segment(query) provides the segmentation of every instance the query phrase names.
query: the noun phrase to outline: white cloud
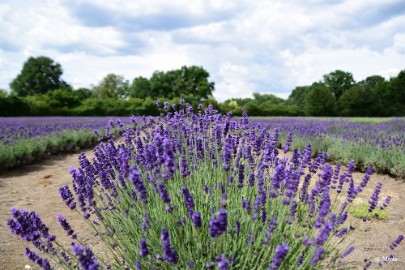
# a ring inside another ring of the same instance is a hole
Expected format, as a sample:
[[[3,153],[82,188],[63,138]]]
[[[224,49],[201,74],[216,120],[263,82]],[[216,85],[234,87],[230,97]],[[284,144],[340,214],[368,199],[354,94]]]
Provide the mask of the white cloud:
[[[138,76],[150,76],[153,71],[175,69],[185,65],[200,65],[208,70],[216,84],[215,97],[220,100],[235,97],[245,97],[259,91],[275,94],[285,98],[295,86],[308,84],[321,79],[322,75],[340,68],[353,73],[356,81],[377,73],[387,77],[394,76],[405,67],[405,32],[403,28],[405,21],[405,12],[401,12],[402,2],[398,0],[370,1],[322,1],[318,0],[294,1],[192,1],[183,0],[175,1],[152,0],[130,1],[118,1],[86,0],[68,1],[61,0],[25,1],[21,0],[0,4],[0,88],[8,88],[8,84],[19,72],[25,60],[30,56],[46,55],[61,63],[65,71],[63,78],[75,87],[84,87],[97,83],[109,72],[123,75],[130,80]]]

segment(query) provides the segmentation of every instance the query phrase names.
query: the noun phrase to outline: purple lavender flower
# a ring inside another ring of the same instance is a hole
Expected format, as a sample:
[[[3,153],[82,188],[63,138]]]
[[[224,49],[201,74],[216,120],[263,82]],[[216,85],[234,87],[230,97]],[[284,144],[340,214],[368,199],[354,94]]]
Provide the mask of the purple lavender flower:
[[[227,214],[228,212],[224,209],[222,209],[217,212],[217,215],[219,216],[213,216],[210,221],[209,224],[209,232],[211,237],[215,237],[219,236],[224,232],[226,231],[227,227]]]
[[[129,177],[130,180],[134,186],[136,192],[139,193],[139,198],[142,202],[146,204],[147,202],[147,191],[143,181],[140,174],[139,173],[136,169],[135,167],[131,167],[131,171]]]
[[[169,233],[166,228],[162,228],[161,232],[161,236],[163,251],[163,258],[167,261],[172,264],[177,264],[179,258],[177,252],[173,249],[171,248],[170,241],[170,237]]]
[[[400,235],[397,237],[398,238],[394,240],[393,243],[390,244],[390,249],[393,250],[399,245],[404,238],[404,235]]]
[[[159,194],[162,199],[164,203],[170,203],[171,201],[171,200],[165,185],[164,183],[160,183],[157,185],[157,189],[159,192]]]
[[[193,212],[191,216],[192,222],[194,226],[195,227],[197,228],[202,226],[202,224],[201,213],[199,212]]]
[[[190,215],[191,215],[194,209],[195,203],[194,205],[194,200],[188,189],[186,187],[182,187],[181,190],[181,194],[182,194],[184,199],[184,203],[189,214]]]
[[[146,241],[145,239],[141,239],[139,243],[140,247],[139,254],[144,257],[148,255],[149,253],[149,252]]]
[[[164,137],[163,142],[163,146],[165,151],[164,154],[164,159],[165,169],[164,179],[168,180],[172,178],[174,173],[177,169],[177,164],[175,161],[175,155],[173,151],[173,146],[170,139]]]
[[[390,202],[390,200],[393,198],[391,196],[387,196],[383,203],[383,205],[379,208],[382,210],[386,208]]]
[[[324,253],[324,249],[321,247],[316,250],[318,251],[316,251],[311,259],[310,264],[314,264],[313,265],[318,263],[318,262],[322,257]]]
[[[280,163],[275,167],[273,176],[272,180],[273,192],[271,195],[273,197],[277,197],[278,195],[279,190],[281,186],[282,180],[283,182],[284,176],[285,165],[284,163]]]
[[[68,186],[67,185],[59,188],[59,193],[62,198],[62,199],[68,207],[72,210],[76,208],[76,203],[74,200],[74,198]]]
[[[20,236],[24,240],[29,242],[33,242],[39,240],[42,236],[47,243],[49,244],[57,238],[53,235],[49,235],[49,229],[42,221],[39,217],[34,211],[28,212],[24,210],[12,209],[11,212],[13,218],[8,220],[7,223],[9,229],[12,233]]]
[[[190,261],[187,263],[189,268],[192,269],[194,268],[195,264],[195,262],[194,261]]]
[[[205,268],[210,269],[214,268],[215,267],[215,263],[213,262],[208,262],[210,263],[206,263]]]
[[[52,270],[52,269],[48,260],[49,259],[44,258],[42,264],[42,269],[45,270]],[[97,268],[93,268],[92,270],[94,269],[94,270]]]
[[[284,153],[287,153],[289,151],[291,143],[292,143],[292,134],[293,136],[292,132],[289,132],[289,133],[286,140],[285,144],[283,148],[284,149]]]
[[[235,224],[235,233],[238,234],[239,234],[240,230],[241,223],[239,222],[241,221],[236,221]]]
[[[262,244],[268,244],[271,237],[272,233],[276,227],[277,223],[277,218],[275,217],[269,221],[269,224],[267,230],[266,230],[264,239],[262,240]]]
[[[355,162],[356,161],[352,160],[348,163],[347,168],[348,166],[348,172],[347,172],[350,177],[354,171],[355,167]]]
[[[372,212],[376,207],[378,203],[378,197],[382,187],[382,183],[380,182],[378,182],[374,191],[372,195],[369,200],[370,207],[369,208],[369,212]]]
[[[228,259],[226,258],[224,254],[221,254],[217,260],[218,260],[218,266],[219,270],[228,270],[229,268],[230,263]]]
[[[366,270],[371,266],[372,262],[370,261],[368,261],[365,265],[363,269],[364,270]]]
[[[190,171],[188,170],[187,169],[187,161],[186,156],[183,155],[180,160],[180,169],[182,177],[186,177],[186,176],[190,175]]]
[[[309,236],[305,236],[302,241],[302,244],[307,247],[309,247],[312,243],[310,239],[309,240]]]
[[[150,218],[149,213],[144,213],[144,217],[141,227],[143,231],[145,231],[150,228]]]
[[[283,242],[281,245],[277,246],[275,250],[275,254],[272,259],[273,263],[274,264],[270,265],[269,270],[275,270],[279,269],[280,266],[284,260],[286,256],[289,249],[289,246],[285,243]]]
[[[164,110],[167,111],[169,110],[170,106],[169,102],[165,101],[164,104]]]
[[[314,244],[321,246],[322,245],[325,243],[329,236],[329,234],[332,230],[333,229],[333,225],[332,224],[327,222],[327,223],[324,224],[318,235],[316,235],[315,239]]]
[[[238,186],[237,186],[240,190],[243,186],[244,178],[244,166],[245,165],[241,164],[239,166],[239,175],[238,180],[239,178]]]
[[[249,180],[248,180],[250,188],[251,187],[253,187],[255,182],[255,177],[253,173],[252,172],[249,176]]]
[[[75,239],[77,238],[77,235],[73,235],[74,231],[71,227],[67,221],[61,214],[57,214],[57,216],[56,216],[59,222],[63,229],[67,232],[67,236],[71,236],[72,234],[72,238]]]
[[[84,269],[95,270],[99,269],[99,264],[96,258],[94,258],[93,253],[89,247],[83,248],[84,247],[79,244],[75,244],[73,243],[72,242],[71,247],[75,254],[79,262],[79,268]]]
[[[324,220],[325,216],[329,213],[329,208],[330,210],[331,203],[329,195],[329,188],[327,187],[325,187],[323,193],[322,201],[320,203],[319,215],[318,216],[315,224],[315,228],[320,228],[323,223],[324,225]]]
[[[343,258],[349,255],[355,248],[354,246],[350,246],[343,254],[342,253],[340,257]]]
[[[32,251],[28,248],[26,248],[26,252],[25,253],[27,258],[32,261],[36,263],[40,266],[42,266],[43,260],[40,256],[39,256],[33,251]]]
[[[142,265],[140,261],[138,260],[136,260],[136,270],[142,270]]]
[[[290,209],[290,214],[294,219],[296,211],[296,210],[298,206],[297,202],[295,200],[293,201],[292,201]]]
[[[337,232],[336,233],[335,235],[340,238],[342,238],[349,230],[348,228],[344,228],[339,231]]]
[[[223,164],[223,168],[225,171],[229,171],[230,167],[231,158],[232,152],[232,139],[229,137],[228,136],[225,140],[225,142],[224,151],[222,156]]]

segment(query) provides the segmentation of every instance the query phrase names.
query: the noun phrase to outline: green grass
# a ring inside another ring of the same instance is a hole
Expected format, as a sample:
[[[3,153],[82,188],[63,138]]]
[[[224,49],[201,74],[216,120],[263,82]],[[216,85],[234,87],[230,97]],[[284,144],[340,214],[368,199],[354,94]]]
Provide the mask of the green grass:
[[[362,203],[359,205],[351,205],[349,209],[349,213],[353,216],[360,219],[367,218],[371,219],[386,220],[388,219],[388,214],[386,210],[382,210],[379,208],[376,209],[371,212],[369,212],[369,205],[366,203]]]
[[[374,124],[383,123],[391,120],[394,118],[386,117],[387,118],[379,117],[349,117],[351,118],[346,118],[350,121],[356,123],[370,124]]]

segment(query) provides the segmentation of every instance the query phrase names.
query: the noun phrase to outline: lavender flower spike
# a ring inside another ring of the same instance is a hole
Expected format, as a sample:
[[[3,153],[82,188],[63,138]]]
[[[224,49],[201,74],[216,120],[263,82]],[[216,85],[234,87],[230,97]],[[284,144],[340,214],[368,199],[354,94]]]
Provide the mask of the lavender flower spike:
[[[316,251],[311,259],[310,264],[314,264],[313,265],[318,263],[318,262],[322,257],[324,253],[324,249],[322,248],[318,248],[318,250]]]
[[[280,266],[284,260],[286,256],[289,249],[289,246],[285,243],[284,242],[279,246],[277,246],[275,250],[275,254],[272,259],[273,263],[274,264],[270,265],[269,270],[275,270],[279,269]]]
[[[224,254],[221,254],[221,256],[219,256],[218,261],[218,266],[219,270],[227,270],[229,269],[229,265],[230,263],[228,259],[226,258]]]
[[[72,210],[76,208],[76,203],[74,200],[74,198],[68,186],[67,185],[59,188],[59,193],[62,199],[68,207]]]
[[[84,248],[79,244],[75,245],[77,244],[71,243],[71,247],[78,259],[79,263],[79,268],[82,269],[96,270],[99,269],[99,264],[96,258],[95,259],[92,252],[89,247],[85,248]]]
[[[377,206],[379,197],[378,197],[382,187],[382,183],[380,182],[378,182],[374,191],[372,195],[369,200],[370,207],[369,208],[369,212],[372,212],[376,207]]]
[[[349,255],[355,248],[354,246],[351,246],[339,257],[343,258]]]
[[[74,234],[73,236],[74,230],[71,227],[69,223],[67,221],[61,214],[57,214],[57,216],[56,216],[60,224],[65,231],[66,231],[67,235],[67,236],[71,236],[72,234],[72,238],[75,239],[77,238],[77,235],[75,235]]]
[[[394,239],[394,242],[390,245],[390,249],[393,250],[397,247],[404,238],[404,235],[399,235],[395,241]]]
[[[148,255],[149,253],[148,247],[147,246],[146,241],[147,240],[144,239],[140,240],[139,244],[140,246],[139,254],[144,257]]]
[[[170,238],[169,233],[166,228],[162,228],[161,232],[161,236],[163,251],[163,258],[172,264],[177,264],[178,260],[178,256],[177,252],[173,249],[171,248],[170,243]]]

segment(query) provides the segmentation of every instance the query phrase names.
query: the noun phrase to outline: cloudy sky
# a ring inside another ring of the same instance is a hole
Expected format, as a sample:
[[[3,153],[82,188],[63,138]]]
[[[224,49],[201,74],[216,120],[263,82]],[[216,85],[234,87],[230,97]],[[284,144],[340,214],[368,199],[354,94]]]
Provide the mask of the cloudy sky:
[[[221,101],[231,97],[248,97],[253,92],[271,93],[286,98],[294,87],[321,80],[323,74],[339,69],[351,72],[357,81],[378,73],[388,78],[405,68],[405,0],[300,0],[260,1],[242,0],[238,1],[220,0],[109,0],[8,0],[0,0],[0,88],[9,89],[9,83],[20,71],[25,60],[31,56],[48,56],[61,64],[64,70],[63,79],[75,87],[88,87],[92,84],[96,84],[108,73],[119,74],[130,80],[138,76],[150,77],[153,71],[177,69],[184,65],[195,65],[204,67],[210,74],[216,85],[215,97]]]

